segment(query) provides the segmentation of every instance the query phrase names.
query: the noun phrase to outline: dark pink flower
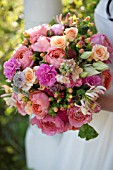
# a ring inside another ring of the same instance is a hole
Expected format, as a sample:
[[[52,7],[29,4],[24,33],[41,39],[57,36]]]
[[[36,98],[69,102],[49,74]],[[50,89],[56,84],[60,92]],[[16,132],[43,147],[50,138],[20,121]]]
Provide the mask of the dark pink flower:
[[[21,64],[22,68],[25,69],[27,67],[31,67],[32,66],[34,62],[32,58],[33,53],[29,50],[30,49],[25,46],[21,46],[16,50],[15,51],[13,55],[13,57],[17,59]]]
[[[94,76],[88,76],[83,79],[83,84],[89,86],[97,86],[101,85],[101,80],[100,76],[96,75],[92,75]]]
[[[13,79],[15,72],[16,74],[16,71],[20,69],[21,65],[21,64],[18,60],[13,57],[12,58],[5,62],[4,65],[4,73],[6,77],[10,80],[12,80],[12,77]]]
[[[69,120],[69,123],[73,126],[77,128],[81,127],[82,125],[90,122],[91,120],[91,115],[85,115],[82,113],[80,108],[78,107],[73,107],[69,109],[68,108],[67,112]]]
[[[36,72],[36,75],[38,79],[40,84],[44,86],[51,86],[49,87],[53,86],[56,81],[56,77],[55,77],[57,73],[54,67],[52,66],[50,66],[46,64],[41,64]]]
[[[57,133],[62,133],[64,130],[64,125],[63,121],[58,117],[59,116],[53,117],[49,115],[47,115],[43,118],[45,119],[38,120],[35,116],[31,121],[32,126],[33,125],[36,124],[38,127],[39,128],[43,131],[42,132],[48,135],[52,136],[56,134]]]

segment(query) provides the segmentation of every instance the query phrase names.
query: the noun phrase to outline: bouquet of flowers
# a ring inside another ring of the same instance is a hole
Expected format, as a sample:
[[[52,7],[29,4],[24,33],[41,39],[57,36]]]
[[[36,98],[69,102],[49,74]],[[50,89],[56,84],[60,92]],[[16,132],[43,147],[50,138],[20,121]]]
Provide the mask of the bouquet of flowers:
[[[74,16],[67,15],[64,19],[61,15],[57,16],[54,23],[40,25],[25,31],[23,34],[24,36],[24,40],[14,52],[11,58],[4,63],[4,74],[8,80],[9,85],[3,85],[6,93],[4,98],[7,105],[16,107],[18,111],[21,115],[32,115],[31,124],[36,125],[42,130],[42,132],[48,135],[53,135],[71,130],[79,130],[79,136],[87,140],[98,136],[98,133],[88,124],[92,119],[92,115],[100,111],[101,107],[97,100],[102,93],[103,95],[105,91],[110,88],[111,80],[111,76],[108,64],[112,55],[113,48],[105,34],[93,34],[91,30],[94,25],[95,24],[90,22],[90,18],[89,16],[82,20]]]

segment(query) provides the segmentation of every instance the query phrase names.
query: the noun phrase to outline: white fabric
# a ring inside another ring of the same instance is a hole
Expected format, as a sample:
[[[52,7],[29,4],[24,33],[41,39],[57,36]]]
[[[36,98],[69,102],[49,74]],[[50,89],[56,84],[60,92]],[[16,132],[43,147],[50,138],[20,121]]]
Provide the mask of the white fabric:
[[[113,113],[108,112],[104,111],[99,112],[101,113],[93,115],[93,120],[90,124],[99,132],[99,136],[96,139],[88,141],[78,138],[78,131],[70,131],[63,134],[59,134],[51,137],[43,134],[41,132],[36,126],[29,126],[26,137],[26,153],[27,163],[28,167],[33,169],[36,170],[112,170],[113,168]],[[29,12],[30,20],[29,17],[25,17],[26,21],[26,26],[27,28],[38,23],[38,25],[40,20],[39,16],[41,16],[43,12],[39,14],[38,18],[33,17],[34,15],[30,13]],[[36,5],[39,1],[33,0],[31,1],[36,3],[32,3],[32,11],[35,11]],[[28,0],[27,5],[25,2],[25,12],[27,12],[26,6],[28,8],[30,4],[30,0]],[[109,26],[109,23],[106,19],[106,26],[104,31],[108,30]],[[100,14],[100,9],[98,8],[99,9],[95,11]],[[104,27],[100,25],[99,28],[100,30]],[[102,9],[104,12],[105,8],[103,5]],[[55,10],[56,5],[53,9]],[[103,21],[101,20],[101,18],[99,22]],[[97,29],[98,27],[98,22],[97,24]],[[112,26],[112,31],[113,29],[113,24]],[[56,0],[52,0],[50,1],[54,1]],[[46,20],[46,16],[44,19]],[[36,12],[35,15],[37,14]]]

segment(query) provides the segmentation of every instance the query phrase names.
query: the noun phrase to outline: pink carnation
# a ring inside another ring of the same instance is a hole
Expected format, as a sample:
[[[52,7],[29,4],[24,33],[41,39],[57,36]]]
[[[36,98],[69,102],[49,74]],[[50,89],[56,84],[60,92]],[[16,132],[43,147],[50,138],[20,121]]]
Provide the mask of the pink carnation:
[[[51,86],[49,87],[53,86],[56,81],[56,78],[55,77],[57,73],[54,67],[52,66],[50,66],[46,64],[41,64],[36,72],[36,75],[38,79],[40,84],[46,86]]]
[[[67,110],[69,121],[71,125],[77,128],[81,127],[82,125],[90,122],[91,120],[91,115],[85,115],[82,113],[80,108],[78,107],[73,107]]]
[[[36,91],[32,93],[29,95],[29,98],[32,102],[32,108],[33,112],[36,116],[38,119],[43,119],[48,112],[48,111],[50,104],[48,96],[46,94],[39,91]]]
[[[93,86],[97,86],[101,85],[101,80],[100,76],[96,75],[92,75],[94,76],[88,76],[83,79],[83,83],[84,85]]]
[[[99,44],[104,46],[107,47],[108,52],[110,53],[110,57],[113,57],[113,46],[110,42],[106,35],[101,33],[97,33],[99,34],[94,34],[91,38],[91,42],[95,43],[93,44],[96,45],[94,44]]]
[[[62,35],[64,27],[62,24],[53,24],[55,25],[51,26],[51,30],[53,31],[55,35]]]
[[[47,36],[47,32],[48,26],[47,24],[42,24],[44,25],[39,25],[38,27],[30,28],[30,29],[25,31],[25,33],[26,33],[30,36],[30,40],[31,44],[34,44],[42,34],[42,36]]]
[[[58,117],[59,116],[53,117],[49,115],[46,115],[44,119],[39,120],[35,117],[31,120],[31,124],[33,125],[36,124],[41,130],[42,128],[42,132],[48,135],[52,136],[56,134],[57,133],[62,133],[64,130],[64,125],[63,121]]]
[[[20,62],[23,69],[25,69],[27,67],[31,67],[32,66],[34,62],[32,58],[33,53],[29,50],[30,49],[25,46],[21,46],[14,52],[13,57],[15,58]]]
[[[12,58],[5,62],[4,65],[4,73],[6,77],[10,80],[12,80],[14,76],[14,75],[19,68],[20,70],[21,64],[18,60],[13,57]]]
[[[50,43],[48,39],[46,37],[42,36],[40,36],[35,44],[31,45],[31,47],[33,50],[34,51],[43,52],[47,52],[50,47]]]
[[[52,65],[56,68],[59,68],[61,63],[65,62],[65,59],[62,58],[65,56],[65,53],[62,49],[58,48],[54,48],[54,47],[50,49],[49,50],[47,54],[44,59],[45,59],[45,61]]]

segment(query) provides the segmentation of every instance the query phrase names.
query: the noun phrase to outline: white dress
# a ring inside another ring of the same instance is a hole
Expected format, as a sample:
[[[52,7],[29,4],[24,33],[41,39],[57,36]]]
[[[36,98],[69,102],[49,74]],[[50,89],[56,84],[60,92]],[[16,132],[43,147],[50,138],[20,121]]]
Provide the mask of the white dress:
[[[63,134],[59,134],[54,136],[48,136],[44,134],[42,134],[40,130],[35,126],[30,125],[27,131],[26,138],[26,153],[27,163],[28,167],[33,169],[34,170],[112,170],[113,168],[113,113],[105,111],[101,111],[100,113],[93,116],[93,120],[90,124],[98,131],[99,135],[99,136],[93,140],[87,141],[84,140],[80,138],[78,138],[78,131],[69,131]],[[39,24],[38,20],[34,17],[35,18],[30,17],[31,13],[30,12],[28,19],[27,16],[27,12],[29,4],[30,4],[30,0],[26,1],[28,2],[27,5],[25,0],[25,10],[26,28]],[[37,2],[35,5],[31,4],[35,11],[36,7],[36,4],[40,1],[38,0],[31,0]],[[110,26],[107,20],[105,21],[107,26],[106,28]],[[97,8],[96,12],[98,15],[98,13],[100,9]],[[45,2],[56,1],[54,0],[48,0]],[[101,31],[101,24],[99,28]],[[113,23],[112,25],[112,31],[113,29]],[[104,8],[103,6],[103,10],[104,12]],[[100,20],[101,22],[101,18],[100,16]],[[97,22],[97,26],[98,28],[98,24]],[[37,16],[37,11],[36,14]]]

